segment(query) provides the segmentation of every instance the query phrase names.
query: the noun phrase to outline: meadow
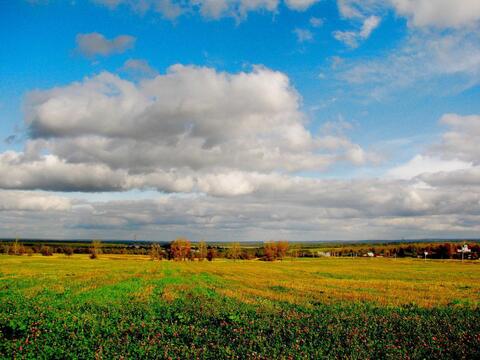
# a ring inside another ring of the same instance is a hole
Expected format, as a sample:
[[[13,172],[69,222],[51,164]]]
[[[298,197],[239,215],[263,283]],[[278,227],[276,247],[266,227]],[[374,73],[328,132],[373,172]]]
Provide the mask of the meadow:
[[[64,256],[57,254],[53,256],[0,256],[0,358],[54,358],[58,359],[117,358],[185,358],[318,359],[323,358],[378,359],[480,358],[480,262],[470,261],[371,258],[339,258],[299,259],[271,262],[218,259],[212,262],[152,261],[147,256],[103,255],[92,261],[85,255]]]

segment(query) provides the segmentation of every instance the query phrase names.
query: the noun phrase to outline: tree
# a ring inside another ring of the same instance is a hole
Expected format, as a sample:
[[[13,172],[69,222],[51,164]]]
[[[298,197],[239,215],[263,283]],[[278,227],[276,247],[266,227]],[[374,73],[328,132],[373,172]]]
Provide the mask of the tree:
[[[25,247],[24,245],[20,243],[18,239],[16,239],[10,248],[10,254],[17,255],[23,255],[25,252]]]
[[[161,246],[157,243],[155,243],[151,245],[150,250],[150,256],[152,260],[162,260],[163,258],[163,252]]]
[[[102,245],[100,241],[98,240],[93,240],[92,243],[92,245],[90,249],[90,258],[93,259],[97,259],[99,254],[101,253],[101,249]]]
[[[277,248],[274,242],[266,242],[263,247],[264,259],[264,260],[269,261],[273,261],[276,259],[277,253]]]
[[[189,240],[185,238],[177,238],[177,239],[173,241],[170,245],[170,249],[171,257],[176,260],[185,260],[189,257],[191,250],[191,244]]]
[[[207,256],[207,260],[209,261],[213,261],[213,259],[217,256],[216,249],[212,247],[210,247],[209,249],[208,247]]]
[[[289,247],[289,245],[287,241],[278,241],[276,245],[276,256],[281,259],[285,257]]]
[[[43,246],[40,249],[40,251],[41,255],[46,256],[52,256],[53,254],[52,249],[48,246],[41,245]]]
[[[237,259],[240,257],[241,251],[240,244],[237,242],[233,242],[230,247],[227,251],[227,258],[236,260]]]
[[[289,246],[287,241],[280,241],[276,242],[270,241],[265,243],[264,242],[263,251],[263,259],[267,261],[273,261],[277,259],[281,259],[285,257],[287,253],[288,249]]]
[[[68,256],[72,256],[74,252],[73,248],[71,247],[65,247],[64,250],[63,249],[65,255]]]
[[[207,254],[207,246],[205,242],[206,241],[201,240],[199,243],[198,248],[198,257],[199,261],[203,261],[206,258]]]

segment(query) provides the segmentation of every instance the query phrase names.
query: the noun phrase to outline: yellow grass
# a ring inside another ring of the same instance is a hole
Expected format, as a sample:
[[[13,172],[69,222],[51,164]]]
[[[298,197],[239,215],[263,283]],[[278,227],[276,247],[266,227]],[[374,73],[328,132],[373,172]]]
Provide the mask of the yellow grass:
[[[0,280],[7,279],[25,282],[22,288],[25,296],[32,297],[44,290],[62,293],[67,290],[77,294],[90,292],[103,287],[134,283],[136,287],[132,296],[141,302],[152,297],[160,281],[164,281],[161,297],[170,302],[186,291],[196,288],[210,289],[221,295],[235,298],[245,302],[269,304],[279,301],[307,305],[317,302],[356,301],[369,301],[384,305],[396,305],[414,303],[420,306],[431,307],[455,303],[478,305],[480,301],[480,262],[470,262],[408,259],[366,258],[330,258],[299,260],[287,260],[275,262],[217,260],[213,262],[182,262],[152,261],[147,257],[127,255],[100,255],[99,260],[91,260],[85,255],[43,257],[36,256],[0,256]]]

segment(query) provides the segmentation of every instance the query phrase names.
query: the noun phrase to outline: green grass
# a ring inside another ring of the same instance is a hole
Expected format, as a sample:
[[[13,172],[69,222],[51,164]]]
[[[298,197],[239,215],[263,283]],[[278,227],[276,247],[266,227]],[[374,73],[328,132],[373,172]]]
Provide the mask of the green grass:
[[[85,256],[24,257],[0,256],[0,358],[52,358],[56,359],[125,358],[265,358],[343,358],[358,359],[375,358],[398,359],[460,358],[469,359],[480,358],[480,301],[479,264],[471,262],[376,259],[322,259],[268,263],[255,261],[175,262],[154,262],[142,257],[104,255],[98,260],[90,260]]]

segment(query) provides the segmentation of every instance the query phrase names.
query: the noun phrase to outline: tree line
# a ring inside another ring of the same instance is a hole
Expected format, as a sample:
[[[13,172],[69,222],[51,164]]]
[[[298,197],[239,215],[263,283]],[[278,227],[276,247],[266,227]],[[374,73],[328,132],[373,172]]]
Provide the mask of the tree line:
[[[246,246],[236,242],[220,245],[208,244],[204,241],[192,242],[188,238],[180,237],[168,243],[137,243],[133,244],[103,243],[97,240],[82,243],[62,242],[55,243],[31,242],[25,243],[18,240],[6,242],[0,242],[0,254],[21,255],[32,255],[36,253],[49,257],[55,253],[64,254],[68,256],[75,254],[87,254],[93,259],[98,258],[99,254],[126,254],[150,256],[153,260],[188,260],[211,261],[216,258],[223,258],[237,260],[243,260],[258,259],[266,261],[272,261],[284,258],[334,256],[348,257],[359,256],[402,257],[424,257],[426,252],[428,258],[439,259],[459,259],[463,256],[459,251],[464,243],[458,242],[430,243],[419,243],[361,244],[348,244],[327,248],[311,248],[309,244],[290,244],[286,241],[269,241],[260,246]],[[480,255],[480,243],[471,241],[466,243],[469,249],[468,253],[464,254],[466,259],[478,259]]]

